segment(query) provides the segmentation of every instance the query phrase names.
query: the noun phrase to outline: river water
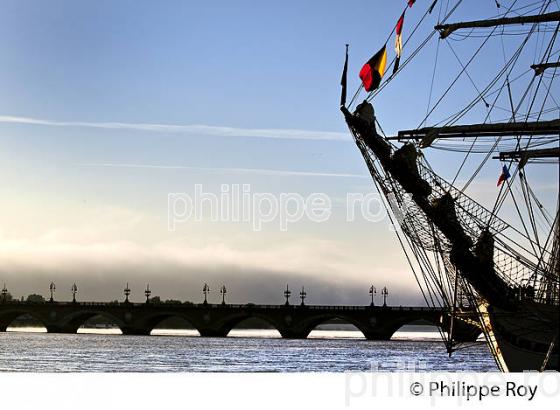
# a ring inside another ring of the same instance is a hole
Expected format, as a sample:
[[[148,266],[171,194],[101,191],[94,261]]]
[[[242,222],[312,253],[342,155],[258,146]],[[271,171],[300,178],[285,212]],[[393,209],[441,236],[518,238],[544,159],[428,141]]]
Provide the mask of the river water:
[[[359,331],[325,330],[314,330],[306,340],[283,340],[275,330],[232,330],[227,338],[198,338],[196,331],[182,330],[154,330],[151,336],[125,336],[112,329],[80,329],[79,334],[50,334],[22,329],[0,333],[0,371],[49,372],[342,372],[351,370],[364,371],[398,371],[415,369],[431,371],[497,371],[496,366],[484,342],[479,342],[448,356],[437,332],[429,331],[409,331],[404,327],[389,341],[366,341]]]

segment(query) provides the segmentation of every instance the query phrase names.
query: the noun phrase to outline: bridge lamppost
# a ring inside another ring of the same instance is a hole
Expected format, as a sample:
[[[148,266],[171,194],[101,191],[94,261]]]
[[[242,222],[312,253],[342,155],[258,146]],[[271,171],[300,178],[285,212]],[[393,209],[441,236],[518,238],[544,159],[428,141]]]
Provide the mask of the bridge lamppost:
[[[387,297],[389,293],[387,287],[384,287],[382,290],[381,294],[383,295],[383,307],[386,307],[387,305],[386,303]]]
[[[146,289],[144,293],[146,297],[146,303],[149,303],[149,299],[152,292],[151,291],[149,287],[149,283],[148,282]]]
[[[56,288],[55,283],[53,282],[51,282],[49,286],[50,294],[50,302],[53,303],[54,301],[54,295]]]
[[[207,283],[204,283],[203,290],[202,289],[204,296],[204,300],[203,304],[206,305],[208,304],[207,299],[208,294],[210,291],[210,289]]]
[[[372,307],[375,306],[374,303],[374,296],[376,293],[376,289],[374,285],[371,285],[370,290],[369,288],[369,293],[371,296],[371,302],[370,306]]]
[[[2,296],[2,302],[4,302],[4,304],[7,300],[8,289],[7,288],[5,283],[4,282],[3,287],[1,292]]]
[[[78,292],[78,288],[76,284],[77,283],[74,283],[71,288],[72,296],[73,296],[72,303],[76,303],[76,293]]]
[[[227,304],[225,302],[225,296],[227,292],[227,290],[225,286],[226,285],[223,285],[220,290],[220,294],[222,295],[222,305],[223,305]]]
[[[129,295],[131,294],[131,290],[130,290],[128,282],[127,282],[126,286],[124,290],[125,299],[125,303],[129,303]]]
[[[286,290],[284,292],[284,296],[286,299],[285,306],[289,306],[289,299],[291,295],[291,291],[289,290],[289,286],[287,283]]]
[[[305,297],[306,299],[307,294],[303,286],[302,285],[302,289],[299,294],[301,299],[301,306],[302,306],[306,305],[304,303]]]

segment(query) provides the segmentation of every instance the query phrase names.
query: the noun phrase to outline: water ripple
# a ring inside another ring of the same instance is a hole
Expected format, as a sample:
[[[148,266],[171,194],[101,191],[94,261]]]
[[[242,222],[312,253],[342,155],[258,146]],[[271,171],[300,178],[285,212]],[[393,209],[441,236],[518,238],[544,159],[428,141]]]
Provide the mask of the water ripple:
[[[395,371],[419,362],[420,367],[429,371],[473,371],[480,372],[497,370],[485,344],[480,342],[469,348],[458,351],[452,357],[448,356],[442,343],[434,340],[415,340],[368,341],[352,335],[346,338],[327,337],[302,340],[285,340],[268,335],[265,330],[257,333],[265,337],[249,337],[241,335],[225,338],[204,338],[189,336],[164,335],[154,336],[131,336],[100,334],[79,334],[75,335],[13,332],[0,333],[0,371],[47,372],[341,372],[350,370],[367,371],[373,367],[388,371]]]

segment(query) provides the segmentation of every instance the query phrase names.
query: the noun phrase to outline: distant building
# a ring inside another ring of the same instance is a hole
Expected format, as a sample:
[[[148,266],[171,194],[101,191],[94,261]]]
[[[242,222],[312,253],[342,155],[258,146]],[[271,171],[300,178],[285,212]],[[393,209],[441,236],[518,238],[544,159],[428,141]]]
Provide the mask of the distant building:
[[[42,303],[46,301],[42,295],[35,294],[31,294],[27,296],[26,302],[31,303]]]

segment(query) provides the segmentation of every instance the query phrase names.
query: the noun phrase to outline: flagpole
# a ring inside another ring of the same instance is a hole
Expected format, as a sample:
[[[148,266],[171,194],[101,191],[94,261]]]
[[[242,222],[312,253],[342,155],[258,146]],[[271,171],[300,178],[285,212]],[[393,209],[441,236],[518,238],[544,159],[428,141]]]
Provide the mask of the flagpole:
[[[347,81],[348,59],[348,54],[349,44],[346,44],[345,59],[341,81],[342,90],[341,91],[341,95],[340,106],[341,108],[346,106],[347,88]]]

